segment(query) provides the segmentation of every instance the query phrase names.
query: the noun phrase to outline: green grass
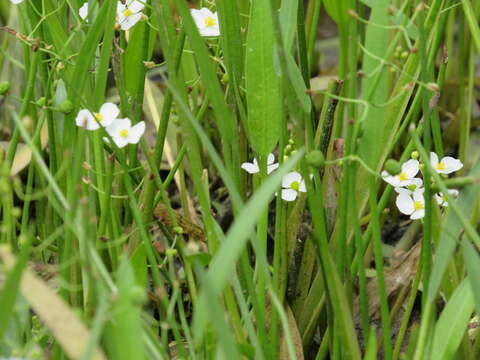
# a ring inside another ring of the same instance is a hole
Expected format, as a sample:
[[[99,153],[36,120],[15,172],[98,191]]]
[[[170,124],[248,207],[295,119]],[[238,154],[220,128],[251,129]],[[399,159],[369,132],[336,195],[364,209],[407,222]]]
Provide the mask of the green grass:
[[[141,19],[126,32],[117,24],[118,18],[135,16],[136,11],[117,14],[118,0],[88,0],[88,18],[78,15],[84,0],[26,0],[19,4],[0,2],[0,359],[14,357],[29,359],[388,359],[477,359],[480,355],[478,316],[480,309],[480,154],[479,109],[480,3],[472,0],[361,0],[230,0],[226,1],[144,0]],[[402,178],[400,166],[410,159],[419,159],[424,201],[411,206],[426,212],[415,221],[399,211],[403,198],[381,176],[383,169]],[[147,129],[140,139],[120,148],[119,137],[131,139],[132,129],[102,128],[91,132],[75,124],[80,109],[89,109],[95,125],[96,113],[106,101],[118,105],[120,118],[130,118],[133,125],[144,121]],[[219,36],[205,37],[190,10],[205,7],[218,14]],[[459,159],[464,166],[448,176],[430,163],[430,152]],[[241,169],[255,158],[258,164],[254,175]],[[433,196],[441,191],[449,207],[440,206]],[[273,153],[278,167],[272,172],[268,154]],[[458,198],[447,190],[459,189]]]

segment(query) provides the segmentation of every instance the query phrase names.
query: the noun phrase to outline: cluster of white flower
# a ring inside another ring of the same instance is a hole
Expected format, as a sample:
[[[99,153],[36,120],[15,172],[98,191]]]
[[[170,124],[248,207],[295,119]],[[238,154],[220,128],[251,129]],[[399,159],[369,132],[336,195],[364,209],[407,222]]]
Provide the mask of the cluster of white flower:
[[[282,180],[282,189],[281,196],[283,200],[288,201],[294,201],[297,197],[300,192],[306,192],[306,188],[305,183],[300,173],[293,171],[285,175]],[[252,163],[246,162],[241,165],[241,168],[250,174],[254,174],[260,172],[257,159],[255,157]],[[270,174],[279,167],[279,163],[275,163],[275,159],[274,154],[270,153],[267,158],[267,174]]]
[[[393,186],[397,193],[396,204],[400,212],[404,214],[409,215],[411,219],[419,219],[424,217],[425,213],[425,201],[424,196],[423,179],[414,177],[420,172],[420,164],[418,160],[414,159],[410,159],[401,166],[401,170],[397,175],[392,175],[385,171],[382,172],[382,178],[388,183]],[[437,153],[430,152],[430,165],[440,174],[450,174],[464,167],[461,161],[452,157],[444,157],[439,161]],[[438,204],[447,208],[448,204],[443,194],[440,192],[434,195]],[[456,198],[459,193],[457,189],[450,189],[448,193]]]
[[[117,118],[120,113],[120,111],[116,105],[111,103],[105,103],[100,108],[99,112],[95,113],[87,109],[80,110],[76,118],[76,125],[84,128],[87,130],[96,130],[103,126],[107,132],[118,147],[122,148],[128,144],[137,144],[139,141],[145,130],[145,122],[142,121],[133,126],[130,119],[126,118],[121,119]],[[108,141],[108,137],[103,139]]]

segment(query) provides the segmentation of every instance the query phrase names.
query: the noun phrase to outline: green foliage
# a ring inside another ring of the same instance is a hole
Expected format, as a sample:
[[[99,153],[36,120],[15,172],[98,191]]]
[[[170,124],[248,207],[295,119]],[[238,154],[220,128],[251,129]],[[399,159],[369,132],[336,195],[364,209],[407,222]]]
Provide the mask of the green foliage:
[[[89,12],[83,19],[84,0],[26,0],[18,4],[0,0],[0,358],[59,359],[352,359],[478,359],[480,338],[475,326],[480,308],[479,208],[480,142],[477,90],[480,48],[480,3],[472,1],[321,0],[149,1],[87,0]],[[446,163],[430,164],[430,151],[460,159],[463,166],[445,175]],[[408,182],[412,172],[399,171],[407,160],[418,159],[417,181],[394,188],[394,182]],[[129,29],[123,30],[126,19],[138,21]],[[118,119],[130,118],[135,130]],[[395,178],[383,180],[383,169]],[[135,138],[144,123],[146,131]]]

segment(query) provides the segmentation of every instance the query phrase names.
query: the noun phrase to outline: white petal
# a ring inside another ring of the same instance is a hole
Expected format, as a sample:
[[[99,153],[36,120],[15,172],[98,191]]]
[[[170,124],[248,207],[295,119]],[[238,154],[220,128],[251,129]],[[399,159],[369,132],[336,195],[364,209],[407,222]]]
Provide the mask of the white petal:
[[[409,185],[414,185],[415,187],[415,189],[421,188],[423,185],[423,180],[420,178],[414,178],[412,179],[411,180],[411,184]]]
[[[204,37],[215,37],[220,36],[220,30],[218,26],[213,26],[211,27],[205,27],[201,29],[199,29],[200,31],[200,35]]]
[[[267,165],[270,165],[274,163],[275,159],[275,157],[273,153],[270,153],[268,156],[267,161]]]
[[[117,14],[123,13],[123,11],[127,8],[126,4],[124,4],[120,1],[118,1],[117,6]]]
[[[129,10],[130,10],[134,13],[138,13],[142,11],[144,7],[144,3],[136,0],[132,0],[134,1],[130,1],[127,6]]]
[[[399,187],[395,187],[394,189],[398,194],[402,194],[410,196],[413,192],[410,190],[406,188]]]
[[[424,188],[419,188],[421,189],[416,189],[413,193],[413,200],[415,201],[419,201],[423,203],[424,203]]]
[[[113,137],[119,135],[120,131],[124,129],[130,130],[131,126],[131,122],[129,118],[126,118],[122,119],[116,119],[112,124],[107,127],[106,128],[107,133],[109,133],[111,137]]]
[[[435,169],[436,169],[438,162],[438,157],[436,153],[434,152],[430,152],[430,160],[431,166]]]
[[[269,165],[267,167],[267,174],[270,174],[271,173],[279,167],[279,164],[277,163]]]
[[[295,200],[297,196],[297,192],[295,190],[291,189],[282,189],[282,199],[286,201],[293,201]]]
[[[79,16],[84,20],[86,20],[88,15],[88,2],[87,0],[79,9]]]
[[[295,181],[299,183],[303,180],[302,179],[301,175],[297,172],[293,171],[293,172],[288,173],[283,177],[282,182],[282,187],[287,188],[289,188],[293,181],[294,183]]]
[[[119,108],[115,104],[107,102],[101,106],[100,111],[99,111],[102,116],[102,118],[101,125],[105,127],[109,126],[118,116],[120,112]]]
[[[128,143],[127,139],[124,137],[120,136],[116,135],[118,136],[113,136],[112,138],[118,148],[122,148],[126,146]]]
[[[301,192],[305,192],[307,191],[306,188],[305,182],[302,180],[300,183],[299,187],[299,191]]]
[[[418,161],[414,159],[410,159],[402,165],[402,172],[406,174],[409,179],[415,177],[419,170],[419,163]]]
[[[25,0],[10,0],[12,4],[18,4],[24,1]]]
[[[425,214],[425,210],[423,209],[422,209],[415,211],[410,217],[410,219],[414,220],[417,219],[423,218]]]
[[[398,207],[399,211],[403,213],[403,214],[410,215],[414,212],[414,202],[410,196],[405,194],[401,194],[397,196],[396,201],[396,206]]]
[[[251,174],[254,174],[259,172],[260,171],[258,166],[253,163],[246,162],[241,165],[241,167],[242,169]]]
[[[100,128],[100,126],[93,115],[90,111],[86,109],[81,109],[83,110],[80,110],[76,118],[76,124],[77,126],[85,128],[87,130],[96,130]]]
[[[463,167],[463,163],[459,160],[452,157],[445,157],[440,161],[444,164],[445,168],[444,170],[438,170],[439,173],[449,174],[453,172],[457,171]]]
[[[130,129],[129,134],[127,141],[132,144],[137,144],[144,133],[145,131],[145,123],[146,122],[142,121],[135,125]]]
[[[119,21],[121,26],[121,29],[125,31],[129,30],[132,27],[141,19],[142,15],[141,13],[136,13],[138,14],[133,14],[127,17],[125,17],[123,21]]]
[[[390,175],[387,171],[382,171],[381,175],[384,181],[395,187],[401,186],[400,185],[400,181],[398,176],[394,176]]]

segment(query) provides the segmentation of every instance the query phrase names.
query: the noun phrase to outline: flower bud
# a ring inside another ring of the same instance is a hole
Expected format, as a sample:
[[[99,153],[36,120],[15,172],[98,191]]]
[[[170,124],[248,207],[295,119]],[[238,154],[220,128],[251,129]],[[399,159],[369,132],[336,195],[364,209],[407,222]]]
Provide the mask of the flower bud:
[[[411,154],[411,158],[416,160],[417,159],[419,158],[419,154],[418,151],[413,151]]]
[[[9,91],[10,87],[10,82],[6,81],[2,82],[0,82],[0,95],[4,95],[5,94]]]
[[[59,111],[65,114],[68,114],[73,111],[73,105],[71,101],[70,100],[66,100],[60,105],[59,110]]]
[[[324,154],[320,151],[318,150],[314,150],[307,154],[305,158],[308,165],[309,165],[315,168],[321,168],[324,166],[325,160]]]
[[[398,161],[397,161],[393,159],[389,159],[385,162],[385,166],[384,167],[387,172],[392,175],[396,175],[400,173],[401,171],[401,166]]]

